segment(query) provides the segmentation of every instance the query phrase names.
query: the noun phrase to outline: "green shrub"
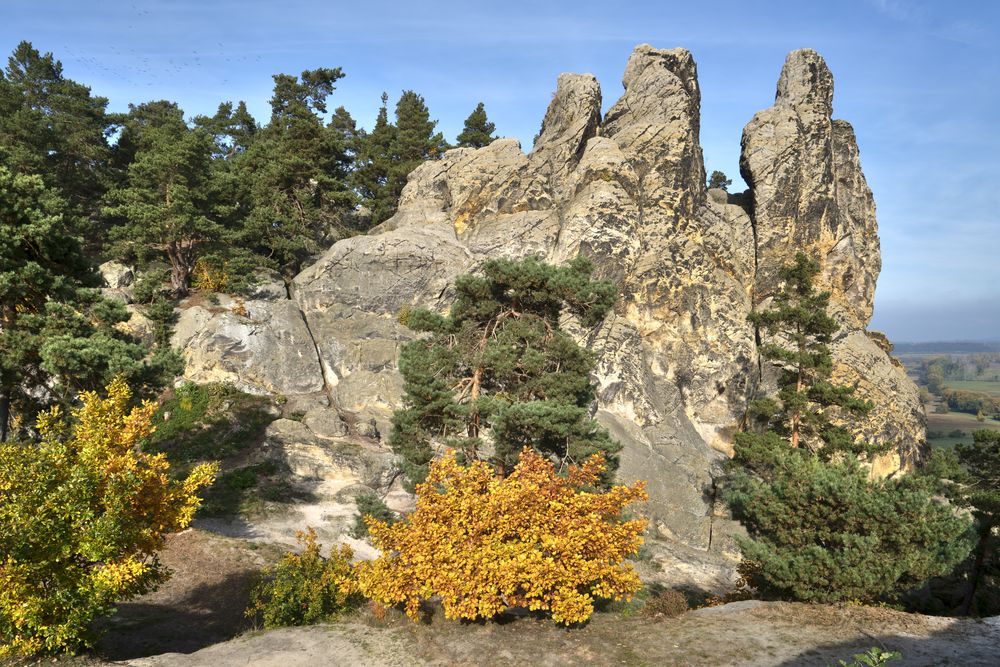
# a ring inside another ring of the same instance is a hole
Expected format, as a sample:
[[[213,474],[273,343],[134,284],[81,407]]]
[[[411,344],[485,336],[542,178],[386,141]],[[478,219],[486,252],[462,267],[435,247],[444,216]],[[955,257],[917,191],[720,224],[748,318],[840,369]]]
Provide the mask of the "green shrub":
[[[866,652],[852,655],[852,662],[846,662],[840,659],[838,662],[839,667],[882,667],[892,660],[899,659],[903,656],[900,652],[892,651],[887,651],[878,647],[872,647]]]
[[[388,508],[378,495],[373,492],[365,492],[357,496],[355,501],[359,513],[350,532],[351,536],[357,539],[363,539],[369,536],[368,526],[364,519],[366,515],[390,525],[397,522],[399,518],[393,511]]]
[[[205,500],[199,511],[199,516],[227,516],[237,514],[246,509],[247,501],[259,496],[268,501],[274,492],[272,488],[280,485],[280,480],[271,480],[280,471],[279,467],[274,461],[264,461],[227,471],[219,475],[215,483],[205,495]]]
[[[855,461],[825,462],[812,452],[790,448],[787,442],[771,432],[763,435],[739,434],[732,476],[724,495],[734,515],[747,529],[749,536],[738,540],[744,557],[744,575],[763,596],[819,603],[854,601],[868,603],[919,587],[930,578],[947,573],[968,554],[971,548],[970,519],[956,516],[951,507],[935,501],[925,483],[918,479],[870,480],[867,471]]]
[[[314,529],[310,528],[296,536],[303,553],[289,552],[272,568],[267,571],[251,592],[251,605],[246,611],[247,617],[261,620],[265,628],[313,624],[320,622],[357,606],[361,598],[344,592],[341,586],[353,576],[351,564],[353,553],[349,547],[343,545],[327,558],[321,556]]]
[[[8,656],[74,652],[93,643],[97,636],[93,620],[114,614],[115,604],[153,590],[168,574],[156,553],[163,548],[166,534],[187,528],[200,502],[197,492],[213,480],[218,468],[213,465],[197,466],[186,479],[172,480],[170,466],[163,458],[142,453],[135,444],[149,429],[154,405],[147,403],[131,409],[132,393],[122,380],[110,383],[107,398],[89,392],[81,395],[81,406],[72,412],[71,420],[57,407],[38,418],[39,442],[0,442],[0,665]]]
[[[156,431],[144,441],[144,447],[151,451],[165,453],[173,463],[223,458],[243,450],[261,438],[266,427],[275,418],[265,410],[268,399],[244,393],[227,384],[216,383],[201,385],[189,382],[176,389],[160,406],[153,418]]]

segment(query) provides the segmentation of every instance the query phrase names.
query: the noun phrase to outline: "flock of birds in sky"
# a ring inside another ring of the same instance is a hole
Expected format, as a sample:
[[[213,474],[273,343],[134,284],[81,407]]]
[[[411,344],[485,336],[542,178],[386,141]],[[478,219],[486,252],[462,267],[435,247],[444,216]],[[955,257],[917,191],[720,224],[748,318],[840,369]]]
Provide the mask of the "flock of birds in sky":
[[[261,54],[250,54],[240,55],[220,41],[215,42],[216,49],[210,47],[197,50],[193,49],[186,53],[174,52],[159,55],[146,50],[120,47],[110,42],[104,45],[105,52],[96,51],[91,55],[80,55],[64,45],[54,55],[61,60],[78,65],[100,79],[110,78],[132,86],[152,87],[166,76],[180,83],[192,84],[195,80],[191,75],[196,68],[209,68],[219,69],[222,76],[227,77],[233,66],[241,63],[262,62]],[[153,20],[151,11],[131,3],[134,18],[124,25],[124,30],[134,36],[137,28]],[[223,78],[218,81],[223,84],[229,83],[229,78]],[[90,84],[85,78],[81,83]]]

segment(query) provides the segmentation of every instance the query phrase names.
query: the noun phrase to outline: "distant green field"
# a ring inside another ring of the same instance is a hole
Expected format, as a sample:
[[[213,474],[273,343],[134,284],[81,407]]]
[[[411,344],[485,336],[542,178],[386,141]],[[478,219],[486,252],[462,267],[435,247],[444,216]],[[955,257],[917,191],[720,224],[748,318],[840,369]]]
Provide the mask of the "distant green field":
[[[983,429],[1000,430],[1000,421],[988,419],[983,422],[979,422],[974,415],[956,412],[951,412],[947,414],[938,414],[929,412],[927,416],[928,426],[928,432],[939,432],[945,434],[941,437],[935,438],[928,438],[928,443],[933,447],[950,448],[961,442],[966,443],[972,443],[972,431]],[[964,435],[960,437],[949,435],[954,430],[962,430]]]
[[[959,390],[963,390],[984,393],[994,397],[1000,397],[1000,382],[979,380],[971,381],[948,380],[944,383],[949,387]]]

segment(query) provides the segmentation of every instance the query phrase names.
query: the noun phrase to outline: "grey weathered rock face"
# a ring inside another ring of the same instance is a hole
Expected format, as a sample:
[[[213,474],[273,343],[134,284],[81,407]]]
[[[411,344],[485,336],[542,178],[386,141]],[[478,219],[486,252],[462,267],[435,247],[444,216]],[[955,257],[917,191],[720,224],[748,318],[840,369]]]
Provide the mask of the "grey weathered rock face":
[[[872,315],[875,285],[881,266],[874,200],[860,166],[859,153],[853,129],[846,121],[832,119],[833,78],[823,58],[813,50],[800,50],[790,53],[781,72],[774,106],[755,115],[744,131],[741,170],[751,189],[757,244],[757,267],[753,285],[755,304],[765,303],[778,286],[777,272],[801,250],[818,259],[822,268],[819,287],[831,291],[831,312],[844,327],[834,347],[839,379],[859,386],[859,394],[873,401],[877,406],[858,431],[869,440],[900,444],[900,449],[876,463],[876,469],[885,472],[912,464],[919,457],[925,434],[925,417],[915,389],[902,368],[864,334]]]
[[[317,353],[307,325],[298,306],[289,299],[243,300],[220,295],[218,304],[189,302],[181,310],[171,345],[181,349],[186,361],[185,379],[197,382],[229,382],[245,392],[260,394],[306,394],[323,391],[324,386]]]
[[[790,261],[800,249],[818,258],[823,265],[822,284],[831,290],[833,311],[848,328],[863,329],[871,319],[876,280],[881,268],[874,201],[861,170],[855,136],[849,123],[832,119],[833,78],[822,57],[812,50],[798,50],[788,55],[779,81],[775,105],[756,114],[744,130],[741,170],[751,188],[757,239],[758,269],[754,287],[758,301],[774,293],[779,268]]]
[[[601,119],[601,91],[592,75],[562,75],[532,152],[526,155],[514,139],[499,140],[482,149],[457,149],[412,171],[395,216],[365,236],[342,240],[293,280],[290,299],[277,298],[247,301],[250,319],[196,305],[184,312],[176,341],[187,350],[191,378],[225,376],[262,391],[323,395],[346,421],[316,412],[285,431],[302,430],[289,454],[295,467],[327,466],[330,446],[320,431],[339,434],[347,423],[387,434],[389,416],[401,402],[402,384],[396,366],[400,346],[415,335],[399,323],[399,313],[410,307],[448,308],[452,280],[492,257],[538,256],[557,263],[582,254],[592,259],[598,275],[618,282],[621,296],[604,323],[588,331],[568,317],[564,325],[596,354],[597,417],[624,445],[619,477],[648,480],[651,498],[647,508],[658,543],[654,556],[689,582],[715,588],[732,573],[732,523],[720,516],[714,485],[750,399],[766,389],[767,367],[762,377],[757,334],[746,316],[775,292],[777,270],[801,248],[820,257],[836,315],[843,326],[835,348],[838,377],[882,405],[862,428],[863,436],[899,441],[901,450],[877,463],[877,472],[889,475],[912,460],[923,437],[922,411],[914,388],[877,339],[866,333],[880,261],[873,200],[860,168],[856,143],[849,124],[831,119],[833,80],[821,58],[811,50],[791,53],[781,75],[775,106],[756,115],[745,130],[741,166],[751,188],[749,212],[718,191],[708,193],[699,136],[700,94],[695,63],[689,51],[638,46],[625,67],[623,95]]]
[[[265,435],[271,456],[285,464],[298,478],[340,482],[343,486],[360,485],[381,493],[386,493],[398,475],[391,450],[361,438],[326,437],[319,435],[309,423],[285,419],[279,419],[269,425]]]
[[[115,298],[126,303],[132,302],[132,293],[136,277],[134,271],[129,267],[115,261],[109,261],[99,265],[98,270],[105,284],[103,291],[104,295],[110,298]]]

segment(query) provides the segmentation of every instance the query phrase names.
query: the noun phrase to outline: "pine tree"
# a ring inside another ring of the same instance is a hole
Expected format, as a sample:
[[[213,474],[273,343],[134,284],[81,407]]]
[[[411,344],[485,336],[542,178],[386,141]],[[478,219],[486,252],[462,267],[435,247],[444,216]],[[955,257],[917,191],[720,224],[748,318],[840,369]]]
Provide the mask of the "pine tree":
[[[135,158],[128,167],[126,182],[108,194],[110,204],[105,213],[122,221],[110,231],[115,253],[122,260],[145,264],[165,255],[171,269],[171,287],[176,296],[188,294],[196,262],[205,245],[219,239],[222,229],[212,217],[212,155],[214,148],[212,137],[202,129],[191,130],[184,121],[182,112],[175,104],[155,103],[152,122],[142,125],[135,138]],[[132,109],[137,117],[142,118],[147,109]]]
[[[1000,432],[981,429],[973,432],[973,444],[960,443],[956,447],[959,461],[965,472],[962,496],[966,504],[971,506],[976,522],[976,542],[966,590],[959,613],[966,615],[972,613],[982,582],[991,575],[995,587],[1000,581],[1000,537],[996,534],[1000,524]]]
[[[396,202],[390,193],[389,178],[392,167],[392,147],[394,140],[395,126],[388,122],[388,95],[384,91],[381,97],[382,104],[379,110],[374,127],[370,133],[361,133],[356,140],[356,157],[352,180],[362,199],[371,211],[372,221],[377,224],[389,218],[395,212]]]
[[[839,408],[842,416],[863,414],[870,406],[853,398],[851,389],[830,383],[831,365],[829,342],[838,325],[826,312],[829,294],[815,292],[812,283],[819,267],[802,253],[780,273],[785,285],[775,297],[773,308],[750,317],[776,341],[762,347],[763,356],[782,364],[779,398],[755,401],[751,408],[767,431],[738,433],[723,495],[735,517],[747,528],[748,538],[737,538],[743,555],[742,574],[762,595],[812,602],[873,601],[892,598],[952,569],[969,552],[969,522],[934,500],[931,490],[919,479],[872,480],[855,455],[884,449],[854,442],[845,428],[831,425],[827,409]]]
[[[720,189],[727,191],[729,186],[732,184],[732,180],[727,178],[726,174],[722,171],[715,170],[711,174],[707,187],[711,189],[714,188]]]
[[[76,234],[88,232],[92,237],[100,200],[111,179],[107,136],[111,130],[113,118],[106,113],[107,98],[92,96],[89,88],[65,77],[61,63],[50,53],[42,54],[27,41],[21,41],[10,56],[6,70],[0,73],[0,153],[8,167],[18,173],[40,175],[48,188],[57,190],[64,202],[64,219]]]
[[[397,103],[395,111],[395,125],[388,122],[387,95],[383,92],[382,103],[373,131],[360,139],[355,174],[355,183],[366,204],[372,211],[372,221],[377,224],[389,218],[395,213],[400,195],[411,171],[424,161],[438,158],[449,148],[441,133],[435,133],[436,121],[432,121],[423,97],[410,90],[403,92]]]
[[[560,460],[560,467],[581,462],[596,451],[611,457],[621,448],[588,414],[595,396],[588,377],[594,363],[590,354],[559,328],[560,313],[568,309],[589,326],[599,323],[615,299],[613,284],[590,280],[591,266],[585,258],[577,258],[564,267],[554,267],[529,258],[521,261],[491,260],[482,267],[482,275],[464,275],[455,280],[456,299],[447,317],[420,309],[405,314],[405,324],[431,336],[408,343],[401,351],[400,367],[405,383],[405,407],[394,414],[390,444],[404,460],[404,469],[412,483],[422,481],[438,444],[460,450],[465,460],[488,459],[500,472],[510,472],[522,447],[533,447]]]
[[[53,190],[45,187],[40,176],[15,175],[0,165],[0,287],[0,441],[6,440],[13,416],[23,426],[28,427],[43,403],[68,401],[80,391],[93,389],[119,375],[139,384],[161,382],[168,368],[144,362],[145,350],[114,327],[129,317],[122,304],[102,299],[96,288],[100,279],[87,263],[78,238],[70,234],[63,216],[63,203]]]
[[[494,135],[496,125],[488,120],[484,105],[481,101],[465,121],[463,130],[457,137],[458,147],[483,148],[496,139]]]
[[[423,97],[411,90],[403,92],[395,108],[396,130],[393,138],[392,151],[393,155],[399,163],[397,172],[405,176],[416,166],[425,160],[439,158],[448,147],[441,133],[434,133],[437,122],[430,120],[430,114]]]
[[[826,462],[809,450],[792,448],[787,441],[773,432],[748,440],[739,438],[723,495],[735,517],[744,525],[749,536],[737,539],[743,556],[742,575],[764,597],[820,603],[893,601],[903,593],[920,587],[931,578],[947,574],[968,555],[971,547],[969,519],[955,514],[952,508],[937,501],[926,485],[909,478],[874,480],[854,458]]]
[[[887,445],[856,444],[846,429],[831,423],[831,412],[838,410],[845,415],[853,417],[861,416],[871,409],[871,404],[853,397],[854,388],[832,384],[830,380],[833,364],[829,345],[839,325],[827,312],[830,293],[816,293],[812,282],[819,271],[819,265],[800,251],[792,265],[785,267],[779,274],[784,283],[782,289],[775,295],[771,309],[750,314],[750,321],[769,335],[771,341],[760,348],[762,356],[780,366],[778,399],[764,398],[751,404],[751,412],[765,425],[788,437],[793,448],[804,444],[830,458],[840,452],[871,453],[886,449]]]
[[[355,198],[348,184],[348,175],[351,161],[349,137],[343,134],[343,113],[339,125],[324,125],[323,116],[327,111],[326,101],[334,89],[334,83],[344,76],[340,68],[303,71],[299,77],[284,74],[274,75],[274,92],[271,100],[272,114],[269,123],[257,133],[248,149],[238,157],[238,176],[248,211],[234,242],[239,247],[251,248],[281,271],[289,279],[297,273],[306,259],[319,250],[321,239],[344,235],[343,216],[354,208]]]

